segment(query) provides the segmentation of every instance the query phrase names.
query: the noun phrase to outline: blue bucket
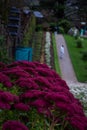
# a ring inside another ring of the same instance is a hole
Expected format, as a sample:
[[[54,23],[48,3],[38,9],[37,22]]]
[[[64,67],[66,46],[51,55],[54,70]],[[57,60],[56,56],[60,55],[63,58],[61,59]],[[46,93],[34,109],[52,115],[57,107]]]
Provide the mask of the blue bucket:
[[[18,61],[26,60],[27,61],[32,61],[32,48],[22,47],[17,47],[16,49],[15,56],[15,60]]]

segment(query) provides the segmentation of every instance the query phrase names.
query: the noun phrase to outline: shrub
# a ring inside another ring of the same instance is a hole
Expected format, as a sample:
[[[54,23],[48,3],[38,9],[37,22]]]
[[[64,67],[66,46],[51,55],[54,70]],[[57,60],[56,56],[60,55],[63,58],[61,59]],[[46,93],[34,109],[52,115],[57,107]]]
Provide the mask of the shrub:
[[[37,31],[42,31],[43,30],[43,26],[41,25],[37,25],[35,29]]]
[[[25,47],[29,46],[29,43],[31,43],[32,37],[34,32],[35,32],[36,23],[36,19],[32,14],[31,19],[28,24],[27,29],[27,30],[24,34],[23,38],[22,45]]]
[[[59,27],[59,33],[64,34],[65,32],[64,33],[64,28],[63,27]]]
[[[49,24],[50,26],[50,30],[53,32],[58,31],[58,28],[56,23],[51,23]]]
[[[76,41],[76,44],[78,48],[82,48],[83,46],[82,47],[83,39],[80,37],[78,37]]]
[[[82,59],[85,61],[87,61],[87,51],[83,51],[85,52],[82,52]]]
[[[69,32],[68,31],[72,26],[72,24],[70,23],[71,22],[65,19],[64,19],[60,21],[59,20],[58,25],[64,28],[65,33]]]
[[[79,35],[75,35],[77,36],[74,36],[76,40],[78,39]]]
[[[5,63],[9,63],[13,60],[10,58],[9,59],[8,50],[5,44],[5,38],[2,34],[0,37],[0,61]]]
[[[71,94],[69,88],[67,85],[65,81],[61,79],[59,75],[53,70],[52,70],[45,64],[41,64],[38,62],[18,61],[17,61],[7,65],[0,63],[0,129],[7,130],[7,129],[14,130],[22,129],[25,130],[29,129],[30,130],[44,130],[42,129],[50,130],[54,130],[58,129],[65,130],[86,130],[87,128],[87,119],[84,113],[83,108],[79,100],[74,97],[72,93]]]

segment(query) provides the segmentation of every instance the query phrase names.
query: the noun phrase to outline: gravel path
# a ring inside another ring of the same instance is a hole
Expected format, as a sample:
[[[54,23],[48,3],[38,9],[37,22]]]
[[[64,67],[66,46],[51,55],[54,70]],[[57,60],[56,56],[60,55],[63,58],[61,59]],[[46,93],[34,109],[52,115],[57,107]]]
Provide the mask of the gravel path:
[[[61,77],[62,79],[66,81],[66,83],[70,86],[74,86],[72,85],[77,86],[84,86],[84,84],[87,88],[87,83],[79,83],[77,80],[73,67],[69,56],[67,48],[63,35],[59,34],[55,34],[56,42],[57,49],[58,53],[58,58],[60,66],[62,76]],[[63,59],[60,59],[60,47],[63,43],[64,47],[64,51],[65,50]]]

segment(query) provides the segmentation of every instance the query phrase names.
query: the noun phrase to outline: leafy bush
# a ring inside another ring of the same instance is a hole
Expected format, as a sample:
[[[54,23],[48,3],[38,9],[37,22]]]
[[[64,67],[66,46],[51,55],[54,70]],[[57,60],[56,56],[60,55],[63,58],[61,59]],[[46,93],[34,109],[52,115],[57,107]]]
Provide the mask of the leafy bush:
[[[78,37],[76,41],[76,44],[78,48],[82,48],[83,46],[82,47],[83,39],[80,37]]]
[[[85,61],[87,61],[87,51],[83,51],[85,52],[82,52],[82,59]]]
[[[74,36],[76,40],[78,39],[79,35],[75,35],[77,36]]]
[[[63,27],[59,27],[59,33],[64,34],[65,32]]]
[[[36,20],[34,16],[31,16],[31,19],[28,24],[27,30],[24,35],[22,43],[22,45],[26,47],[30,45],[28,44],[31,43],[32,37],[35,30],[36,24]]]
[[[32,45],[33,53],[32,57],[33,56],[32,60],[35,61],[40,61],[41,57],[42,48],[43,40],[43,32],[41,31],[37,31],[39,32],[34,32],[34,36],[32,40]]]
[[[63,29],[64,28],[65,33],[69,32],[68,31],[72,26],[71,22],[65,19],[64,19],[58,22],[59,27],[60,25]]]
[[[67,85],[65,81],[61,79],[57,73],[53,70],[52,70],[45,64],[41,64],[37,62],[18,61],[16,62],[11,63],[13,64],[5,65],[4,63],[0,63],[0,129],[5,130],[9,129],[12,130],[16,130],[20,129],[27,130],[41,130],[45,129],[54,130],[59,129],[64,130],[68,129],[73,130],[86,130],[87,128],[87,119],[84,114],[82,106],[79,100],[74,97],[72,93],[71,94],[69,88]]]
[[[43,26],[41,25],[37,25],[35,30],[38,31],[42,31],[43,30]]]
[[[53,32],[58,31],[58,27],[56,23],[51,23],[49,24],[50,26],[50,30]]]
[[[10,58],[9,59],[8,50],[5,44],[5,38],[2,34],[0,37],[0,62],[9,63],[13,60]]]

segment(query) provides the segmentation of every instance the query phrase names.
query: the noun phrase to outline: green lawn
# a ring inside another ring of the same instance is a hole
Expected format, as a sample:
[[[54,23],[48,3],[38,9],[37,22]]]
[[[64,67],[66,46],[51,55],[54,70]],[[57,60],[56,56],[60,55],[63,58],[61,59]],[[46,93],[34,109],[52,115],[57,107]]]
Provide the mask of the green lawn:
[[[77,48],[76,45],[76,39],[73,37],[68,35],[64,35],[65,40],[67,44],[67,46],[71,59],[75,72],[77,77],[78,81],[82,82],[86,82],[87,80],[87,60],[85,61],[82,60],[82,57],[83,53],[81,52],[86,51],[87,53],[87,39],[85,39],[87,38],[83,39],[83,47],[81,48]]]
[[[56,71],[60,76],[61,74],[59,63],[57,50],[56,43],[55,35],[53,33],[52,36],[52,42],[54,54],[54,67]]]

